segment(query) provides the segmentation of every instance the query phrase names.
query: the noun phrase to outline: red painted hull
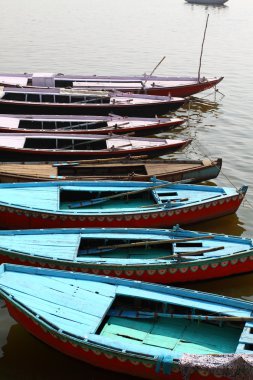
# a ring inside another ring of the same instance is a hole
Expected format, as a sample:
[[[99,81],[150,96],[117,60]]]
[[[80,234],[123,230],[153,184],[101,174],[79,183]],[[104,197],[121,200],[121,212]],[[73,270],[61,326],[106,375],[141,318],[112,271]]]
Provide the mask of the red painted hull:
[[[140,93],[144,93],[149,95],[166,96],[169,94],[173,97],[187,97],[209,89],[214,87],[224,79],[222,77],[215,79],[207,80],[203,82],[197,82],[189,84],[176,85],[176,80],[174,86],[155,87],[145,89],[145,91],[139,89],[133,88],[128,87],[127,89],[123,87],[124,88],[117,88],[118,91],[125,92]],[[5,80],[5,83],[0,83],[5,86],[12,87],[17,87]],[[69,85],[74,81],[79,81],[80,79],[76,78],[72,78]],[[94,88],[94,90],[104,90],[103,86],[100,88]],[[63,87],[62,85],[60,86],[56,82],[56,87]],[[28,88],[34,86],[23,86],[21,87]],[[157,80],[159,81],[160,79],[158,76]],[[93,88],[89,86],[89,90]],[[109,90],[108,86],[105,90]],[[112,86],[110,90],[114,89]],[[155,77],[154,80],[155,82]]]
[[[126,157],[126,155],[134,156],[138,156],[143,155],[150,157],[154,157],[164,155],[175,151],[183,148],[191,142],[191,140],[184,140],[186,141],[170,144],[165,144],[158,146],[139,148],[135,148],[127,150],[123,148],[122,149],[94,150],[81,151],[67,150],[61,150],[31,149],[27,148],[25,149],[12,147],[8,147],[0,146],[0,153],[5,161],[32,161],[41,160],[45,161],[70,160],[82,160],[97,159],[114,158]]]
[[[97,215],[88,216],[84,214],[76,215],[64,214],[50,213],[30,210],[28,209],[24,210],[17,207],[0,205],[0,228],[7,229],[65,228],[86,227],[99,227],[132,228],[136,227],[151,228],[157,228],[170,227],[177,224],[182,225],[187,225],[227,215],[235,212],[241,204],[245,194],[239,193],[222,199],[211,201],[206,201],[199,205],[195,205],[168,210],[164,209],[159,211],[155,210],[150,212],[121,214],[119,210],[119,214]]]
[[[139,265],[138,268],[129,265],[127,269],[123,267],[113,267],[113,264],[109,268],[102,265],[86,265],[78,264],[79,265],[63,262],[55,262],[34,257],[33,258],[17,257],[10,253],[9,255],[0,254],[0,264],[7,263],[30,266],[49,268],[54,269],[65,270],[109,276],[148,282],[164,284],[181,283],[192,282],[217,278],[221,278],[253,271],[253,252],[237,254],[236,257],[229,257],[218,260],[218,259],[203,263],[187,264],[181,265],[177,267],[173,266],[160,265],[153,268]]]
[[[168,94],[169,94],[174,97],[187,97],[193,95],[211,88],[216,86],[223,78],[219,78],[216,80],[212,80],[205,82],[203,82],[187,85],[160,88],[158,87],[151,88],[146,91],[147,94],[152,95],[168,96]]]
[[[157,133],[166,129],[170,129],[179,126],[186,121],[182,119],[177,121],[163,122],[155,124],[149,124],[141,126],[132,126],[121,128],[116,128],[112,126],[111,128],[107,127],[106,129],[101,128],[95,129],[85,129],[80,130],[76,129],[72,130],[70,129],[66,130],[58,129],[51,129],[46,130],[44,129],[40,130],[30,129],[14,128],[0,127],[0,133],[11,133],[15,134],[24,133],[28,134],[32,133],[36,133],[59,134],[67,134],[65,135],[74,134],[99,134],[106,135],[111,133],[114,134],[118,134],[133,133],[138,136],[143,135],[141,136],[147,135],[153,133]]]
[[[52,330],[46,329],[37,323],[30,317],[8,301],[6,302],[10,315],[29,332],[36,337],[50,346],[67,355],[90,364],[104,369],[152,380],[183,380],[183,376],[178,365],[173,366],[171,374],[164,374],[163,371],[157,372],[155,367],[155,363],[148,360],[142,361],[132,355],[131,356],[123,353],[117,354],[115,351],[111,352],[105,348],[101,349],[85,345],[77,344],[66,337],[63,339]],[[198,371],[189,376],[189,380],[217,380],[217,377],[204,371]],[[219,380],[229,380],[225,377],[219,377]]]

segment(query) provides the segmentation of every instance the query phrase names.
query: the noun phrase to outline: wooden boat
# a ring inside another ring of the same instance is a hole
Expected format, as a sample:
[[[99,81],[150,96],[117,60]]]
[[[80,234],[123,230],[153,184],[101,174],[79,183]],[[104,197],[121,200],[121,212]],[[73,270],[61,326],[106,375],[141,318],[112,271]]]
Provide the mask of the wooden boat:
[[[0,132],[17,133],[39,133],[68,134],[72,133],[77,134],[107,134],[111,133],[116,134],[134,133],[136,135],[146,135],[159,132],[179,126],[184,123],[184,119],[176,118],[138,118],[122,117],[114,115],[110,116],[75,116],[65,115],[61,116],[49,115],[4,115],[0,115]]]
[[[158,158],[148,159],[135,157],[127,159],[89,160],[57,163],[37,163],[31,162],[15,163],[0,162],[0,182],[4,183],[13,182],[47,181],[64,180],[113,180],[149,181],[154,175],[157,179],[174,182],[187,179],[191,183],[199,182],[216,178],[221,170],[222,162],[221,158],[211,160],[206,158],[202,160],[183,160],[177,159],[171,160]]]
[[[10,315],[30,333],[45,343],[65,354],[98,367],[147,379],[160,380],[181,380],[187,377],[196,380],[216,380],[217,371],[221,380],[228,380],[235,371],[239,374],[243,362],[249,380],[252,374],[253,358],[252,351],[253,303],[218,295],[191,290],[107,277],[39,268],[2,264],[0,268],[0,294],[6,303]]]
[[[158,227],[168,227],[178,224],[187,225],[233,213],[237,210],[247,191],[247,185],[238,190],[231,188],[224,188],[212,186],[178,184],[155,180],[151,182],[97,181],[62,181],[33,183],[0,184],[0,228],[5,229],[35,228],[114,227],[132,228],[139,227],[153,228]]]
[[[103,91],[92,91],[71,89],[51,88],[21,88],[3,87],[0,91],[0,113],[6,114],[26,114],[81,115],[107,115],[111,114],[127,116],[135,116],[152,117],[166,114],[171,111],[175,111],[185,103],[185,99],[181,98],[175,98],[168,96],[158,96],[134,94],[115,93]]]
[[[185,0],[189,3],[194,4],[214,5],[221,5],[225,4],[228,0]]]
[[[67,229],[13,230],[0,230],[0,263],[8,263],[92,273],[96,274],[164,284],[212,279],[224,277],[253,271],[253,244],[252,239],[183,230],[177,226],[170,230],[131,228],[127,229],[111,228]]]
[[[98,135],[62,134],[32,133],[28,134],[24,133],[15,134],[11,133],[0,133],[0,161],[14,161],[27,160],[36,161],[41,160],[45,161],[85,159],[120,157],[128,155],[139,156],[137,155],[157,156],[166,154],[177,150],[184,147],[189,144],[192,140],[180,140],[156,138],[132,137],[125,135],[121,136],[117,135]]]
[[[103,90],[109,90],[116,89],[119,91],[125,92],[144,93],[152,95],[161,95],[166,96],[169,94],[172,96],[186,97],[214,87],[223,79],[223,77],[213,78],[200,77],[202,78],[193,77],[159,76],[151,76],[147,74],[136,76],[113,76],[83,75],[69,75],[49,73],[37,73],[29,74],[0,74],[0,83],[7,85],[27,87],[31,86],[38,87],[70,87]]]

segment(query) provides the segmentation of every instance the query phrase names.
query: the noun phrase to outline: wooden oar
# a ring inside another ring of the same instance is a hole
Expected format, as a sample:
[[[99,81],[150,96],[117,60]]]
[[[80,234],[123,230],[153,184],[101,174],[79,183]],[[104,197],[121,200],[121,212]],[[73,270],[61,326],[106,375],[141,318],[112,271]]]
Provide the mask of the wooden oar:
[[[211,239],[215,237],[211,235],[204,235],[206,236],[188,238],[178,239],[155,240],[137,242],[133,243],[129,243],[112,245],[103,246],[99,246],[98,249],[111,249],[126,248],[139,247],[146,246],[159,245],[166,244],[179,243],[193,241],[205,239]],[[172,257],[176,257],[173,254]]]
[[[79,128],[84,126],[88,126],[95,125],[98,123],[102,122],[103,121],[98,121],[96,122],[88,122],[74,125],[66,126],[68,127],[57,128],[60,130],[66,130]]]
[[[212,252],[215,251],[219,250],[224,249],[224,246],[218,246],[220,247],[216,247],[205,249],[192,252],[177,252],[173,255],[158,257],[156,258],[159,259],[167,259],[176,258],[178,259],[182,257],[180,256],[196,256],[201,255],[204,253]]]
[[[126,192],[120,193],[105,197],[101,198],[92,199],[88,201],[84,201],[74,202],[68,205],[69,208],[79,208],[88,206],[99,203],[103,203],[108,201],[112,199],[118,199],[116,198],[126,197],[144,192],[166,187],[172,186],[176,184],[180,184],[189,182],[193,179],[188,179],[186,180],[178,181],[173,183],[167,182],[162,184],[144,188],[143,189]],[[164,203],[159,206],[164,207]]]
[[[129,310],[125,311],[112,309],[108,314],[111,316],[117,317],[137,319],[148,318],[155,318],[159,317],[175,319],[185,319],[201,321],[224,321],[232,322],[230,321],[242,322],[253,321],[253,317],[246,317],[230,316],[200,315],[179,314],[169,313],[161,313]]]
[[[140,156],[131,156],[110,158],[101,159],[85,160],[67,161],[58,163],[58,162],[52,164],[52,166],[58,167],[59,166],[74,166],[84,164],[90,164],[99,163],[101,164],[113,162],[114,163],[124,163],[124,161],[128,161],[125,163],[129,164],[130,162],[130,165],[132,161],[144,160],[148,158],[148,156],[146,155],[142,155]]]
[[[172,202],[182,202],[187,201],[190,199],[188,198],[179,198],[170,200],[168,201]],[[139,206],[142,208],[159,207],[157,206],[161,207],[161,204],[155,204],[151,206],[149,205]],[[165,205],[166,205],[166,203],[162,204]]]

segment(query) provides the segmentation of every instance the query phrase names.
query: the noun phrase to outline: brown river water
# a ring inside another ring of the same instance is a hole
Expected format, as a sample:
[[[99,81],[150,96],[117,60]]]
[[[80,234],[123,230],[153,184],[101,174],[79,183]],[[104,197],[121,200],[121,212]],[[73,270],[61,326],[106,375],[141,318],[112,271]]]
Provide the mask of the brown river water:
[[[172,137],[184,136],[193,138],[193,143],[184,151],[174,157],[196,158],[201,157],[223,157],[222,174],[212,184],[239,187],[244,184],[249,185],[246,200],[235,215],[193,226],[191,229],[253,237],[253,204],[252,147],[253,117],[252,113],[253,99],[253,53],[251,40],[253,36],[253,0],[229,0],[226,6],[213,6],[191,5],[182,0],[72,0],[36,1],[0,0],[1,17],[0,28],[1,47],[0,72],[50,72],[100,74],[137,74],[150,73],[163,56],[167,57],[158,68],[155,74],[184,76],[197,75],[202,40],[207,14],[209,19],[203,54],[201,72],[205,76],[225,76],[217,91],[210,90],[202,94],[189,105],[175,114],[189,118],[189,122],[173,132],[161,134]],[[65,356],[36,340],[10,318],[5,307],[0,307],[0,380],[18,380],[85,379],[93,380],[110,379],[130,379],[130,377],[102,371]],[[253,300],[253,273],[231,278],[191,284],[190,288]]]

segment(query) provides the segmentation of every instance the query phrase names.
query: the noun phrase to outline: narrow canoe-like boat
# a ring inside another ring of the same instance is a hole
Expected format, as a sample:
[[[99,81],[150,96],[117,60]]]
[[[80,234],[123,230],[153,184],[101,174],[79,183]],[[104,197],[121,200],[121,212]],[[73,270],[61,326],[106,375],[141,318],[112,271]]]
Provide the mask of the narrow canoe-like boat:
[[[34,133],[71,134],[107,134],[111,133],[116,134],[133,133],[136,135],[145,135],[159,132],[179,126],[184,123],[184,119],[176,118],[138,118],[122,117],[114,115],[110,116],[77,116],[65,115],[61,116],[49,115],[0,115],[0,132],[17,133]]]
[[[25,228],[102,227],[144,227],[148,228],[159,227],[167,227],[179,224],[186,225],[230,214],[237,210],[247,191],[247,186],[243,186],[240,190],[211,186],[178,184],[159,181],[154,178],[153,182],[113,181],[71,181],[6,184],[0,184],[0,228],[13,229]]]
[[[186,97],[214,87],[223,79],[223,77],[213,78],[202,77],[200,78],[194,77],[159,76],[151,76],[146,74],[138,76],[113,76],[83,75],[78,76],[48,73],[35,73],[33,74],[0,74],[0,82],[4,85],[20,86],[24,87],[28,86],[43,87],[70,87],[103,90],[116,90],[124,92],[143,93],[154,95],[159,95],[166,96],[169,94],[172,96]]]
[[[217,373],[221,380],[236,379],[230,376],[239,372],[243,362],[250,380],[252,374],[253,358],[252,352],[253,342],[253,303],[213,294],[184,289],[114,278],[40,268],[2,264],[0,268],[0,294],[6,303],[10,315],[30,333],[45,343],[65,354],[98,367],[154,380],[180,380],[188,378],[193,380],[215,380]]]
[[[0,91],[0,113],[6,114],[21,114],[76,115],[107,115],[111,114],[127,116],[153,117],[166,114],[179,108],[185,103],[185,99],[166,96],[155,96],[142,94],[120,93],[115,93],[103,91],[92,91],[71,89],[51,88],[22,88],[2,87]]]
[[[96,274],[164,284],[204,280],[229,276],[253,271],[253,248],[252,239],[224,235],[190,231],[183,230],[177,226],[171,230],[147,229],[92,228],[88,229],[61,229],[15,230],[0,231],[0,263],[8,263],[92,273]]]
[[[184,147],[189,144],[192,140],[181,140],[157,138],[131,137],[127,135],[119,136],[120,135],[67,134],[56,134],[58,135],[43,133],[21,133],[17,134],[9,133],[0,133],[0,161],[37,161],[41,160],[46,161],[64,160],[109,158],[118,157],[148,155],[146,156],[154,157],[173,152]]]
[[[177,159],[173,160],[159,159],[139,159],[137,157],[128,159],[89,160],[57,163],[50,164],[44,163],[25,162],[17,163],[0,162],[0,183],[17,182],[46,181],[65,180],[108,180],[149,181],[154,176],[158,179],[172,182],[189,179],[189,183],[199,182],[216,178],[221,170],[222,162],[221,158],[211,160],[206,158],[202,160],[183,160]]]
[[[213,5],[221,5],[225,4],[228,0],[185,0],[189,3],[194,4]]]

